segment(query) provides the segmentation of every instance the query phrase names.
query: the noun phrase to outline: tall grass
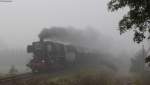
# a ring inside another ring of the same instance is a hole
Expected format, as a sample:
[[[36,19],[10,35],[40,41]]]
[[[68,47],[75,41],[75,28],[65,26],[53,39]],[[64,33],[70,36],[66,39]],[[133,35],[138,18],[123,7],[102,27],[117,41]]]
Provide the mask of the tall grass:
[[[113,78],[114,76],[112,72],[100,71],[86,70],[84,71],[83,71],[75,73],[70,73],[63,75],[55,77],[48,76],[50,77],[43,79],[45,78],[39,78],[41,77],[31,79],[29,80],[25,80],[27,81],[22,80],[15,82],[14,85],[116,85],[114,80],[116,79]]]
[[[16,84],[14,85],[150,85],[150,79],[149,77],[141,76],[142,75],[134,76],[123,76],[117,75],[117,73],[110,71],[102,70],[104,71],[93,71],[86,70],[79,72],[75,73],[65,74],[60,76],[52,77],[50,76],[46,78],[40,78],[42,77],[35,78],[25,81],[20,81],[16,82]]]
[[[98,72],[84,71],[86,72],[82,72],[75,74],[67,76],[59,77],[52,79],[51,79],[47,82],[49,82],[49,85],[115,85],[114,82],[113,74],[112,73],[104,72],[100,71],[102,72]]]

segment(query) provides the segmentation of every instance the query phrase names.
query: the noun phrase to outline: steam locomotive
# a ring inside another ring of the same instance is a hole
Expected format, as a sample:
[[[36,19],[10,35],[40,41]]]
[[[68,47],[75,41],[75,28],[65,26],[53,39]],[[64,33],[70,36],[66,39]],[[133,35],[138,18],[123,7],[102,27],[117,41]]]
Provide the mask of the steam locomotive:
[[[49,40],[47,41],[43,40],[39,40],[41,41],[33,42],[32,45],[28,45],[27,47],[27,51],[28,53],[32,53],[33,55],[33,59],[31,60],[30,61],[27,65],[30,69],[31,67],[32,72],[42,72],[53,71],[62,70],[67,68],[71,68],[73,66],[77,66],[77,64],[83,63],[85,59],[84,57],[86,56],[88,59],[87,54],[89,57],[88,52],[82,51],[84,50],[80,48],[80,50],[75,48],[75,47],[69,44],[65,44],[61,42],[53,41]]]
[[[116,68],[113,64],[108,61],[103,60],[102,57],[104,55],[100,55],[97,53],[91,52],[89,49],[81,47],[74,46],[70,44],[63,43],[58,41],[48,40],[40,39],[39,41],[31,43],[33,44],[27,46],[27,51],[28,53],[32,53],[33,54],[32,58],[33,57],[27,65],[30,69],[31,67],[32,72],[36,73],[39,72],[45,72],[58,71],[66,69],[77,68],[82,67],[80,68],[87,67],[93,67],[97,65],[104,64],[113,69],[117,69]],[[104,56],[105,58],[107,57],[105,56]]]

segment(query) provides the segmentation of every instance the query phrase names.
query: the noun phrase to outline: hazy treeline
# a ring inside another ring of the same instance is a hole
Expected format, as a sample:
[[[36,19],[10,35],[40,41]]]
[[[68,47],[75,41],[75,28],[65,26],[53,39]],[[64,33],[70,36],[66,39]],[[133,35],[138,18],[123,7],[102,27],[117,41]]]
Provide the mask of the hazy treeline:
[[[0,58],[1,56],[0,63],[0,73],[8,73],[10,68],[11,68],[12,64],[13,65],[20,71],[18,72],[25,71],[26,67],[26,65],[29,61],[31,59],[31,55],[27,54],[26,51],[27,50],[19,49],[11,49],[13,50],[8,49],[6,50],[1,50],[0,53]]]

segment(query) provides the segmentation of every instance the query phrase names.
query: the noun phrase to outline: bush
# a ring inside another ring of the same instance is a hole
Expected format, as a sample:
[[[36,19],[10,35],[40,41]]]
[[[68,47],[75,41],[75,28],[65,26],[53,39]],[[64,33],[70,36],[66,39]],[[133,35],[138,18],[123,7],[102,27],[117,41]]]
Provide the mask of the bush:
[[[72,76],[66,76],[59,78],[61,77],[49,80],[49,85],[115,85],[113,84],[114,82],[114,81],[113,77],[111,73],[99,72],[101,73],[95,72],[84,72],[86,73],[82,72],[81,73],[70,75]]]

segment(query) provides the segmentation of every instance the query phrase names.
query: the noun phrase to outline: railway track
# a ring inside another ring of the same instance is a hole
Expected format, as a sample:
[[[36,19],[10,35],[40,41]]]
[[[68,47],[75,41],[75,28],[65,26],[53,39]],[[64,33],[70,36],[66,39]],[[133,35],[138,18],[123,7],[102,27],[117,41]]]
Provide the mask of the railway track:
[[[30,73],[22,73],[24,74],[20,74],[12,76],[0,78],[0,85],[16,85],[16,82],[20,81],[24,81],[32,79],[34,76],[38,76],[37,75]]]
[[[63,74],[63,70],[62,72],[58,71],[59,72],[47,73],[40,73],[36,74],[30,73],[25,73],[12,76],[0,78],[0,85],[28,85],[29,81],[31,80],[31,81],[35,79],[41,79],[45,80],[49,78],[50,76],[53,77],[58,76]],[[22,83],[20,84],[19,84],[17,83]],[[23,83],[25,84],[21,84]]]
[[[42,73],[38,73],[32,74],[34,73],[25,73],[12,76],[0,78],[0,85],[31,85],[27,83],[30,83],[28,82],[33,80],[36,79],[34,80],[39,79],[45,80],[51,77],[52,79],[52,77],[61,76],[69,73],[71,71],[58,71],[56,72],[52,72]],[[21,82],[21,84],[17,84],[20,83]],[[23,83],[25,84],[22,84]]]

